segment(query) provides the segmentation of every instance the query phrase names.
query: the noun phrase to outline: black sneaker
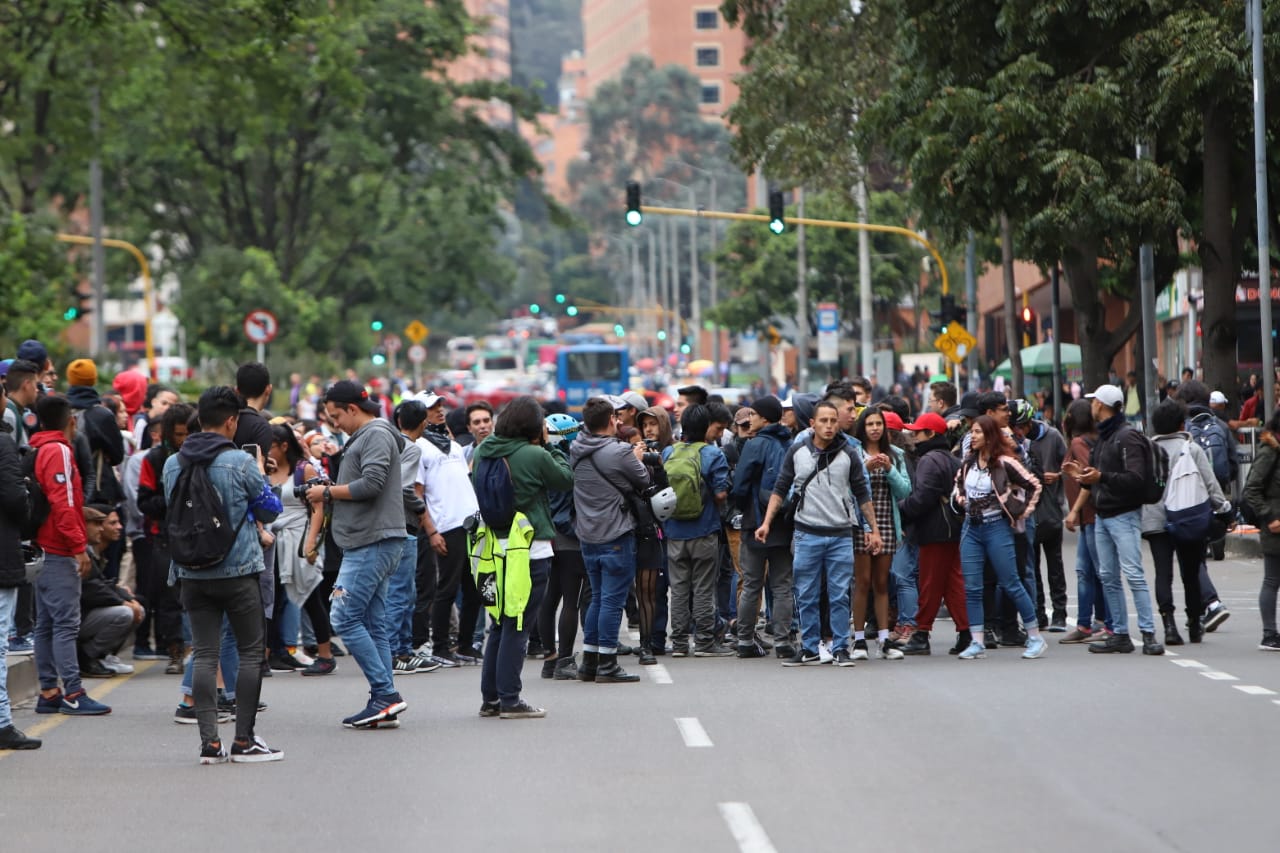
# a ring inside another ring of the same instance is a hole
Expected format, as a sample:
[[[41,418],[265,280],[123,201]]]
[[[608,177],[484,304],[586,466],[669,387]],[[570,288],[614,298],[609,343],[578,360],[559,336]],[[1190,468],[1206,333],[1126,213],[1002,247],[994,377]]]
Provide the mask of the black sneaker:
[[[289,673],[304,669],[306,667],[289,653],[287,651],[270,654],[267,661],[270,671],[274,673]]]
[[[1020,628],[1002,631],[999,636],[998,645],[1002,647],[1025,647],[1028,637],[1026,632]]]
[[[437,662],[444,668],[456,668],[464,665],[462,661],[452,652],[447,650],[442,652],[437,652],[433,654],[433,659]]]
[[[1263,637],[1257,648],[1264,651],[1280,651],[1280,634],[1270,634]]]
[[[847,649],[838,649],[833,654],[833,665],[840,667],[853,667],[856,665]]]
[[[694,657],[727,657],[732,656],[736,653],[731,649],[718,643],[714,643],[707,645],[701,645],[694,648]]]
[[[337,668],[334,658],[326,658],[316,657],[311,664],[300,671],[300,674],[304,676],[321,676],[333,674]],[[416,671],[422,671],[420,668]]]
[[[517,704],[509,706],[501,706],[499,713],[500,719],[529,719],[542,718],[546,716],[546,710],[532,706],[522,699]]]
[[[814,665],[818,665],[822,662],[820,654],[815,651],[801,650],[799,653],[788,659],[783,660],[782,665],[785,667],[793,667]]]
[[[347,655],[344,649],[335,641],[331,640],[330,644],[333,657],[343,657]]]
[[[260,675],[263,679],[272,677],[273,673],[270,665],[267,660],[264,659],[260,666]]]
[[[193,705],[179,704],[176,708],[173,721],[178,724],[198,724],[198,719]],[[219,701],[217,711],[217,723],[222,724],[234,722],[234,703],[231,704],[230,710],[225,708],[222,701]]]
[[[1220,601],[1216,601],[1210,604],[1204,615],[1203,622],[1205,631],[1211,633],[1215,631],[1219,627],[1230,617],[1230,612]]]
[[[930,636],[928,632],[916,630],[907,642],[899,647],[901,652],[905,655],[910,656],[926,656],[931,655]]]
[[[458,661],[464,666],[478,666],[482,664],[483,656],[481,652],[471,647],[459,647],[455,656]]]
[[[117,673],[107,668],[100,660],[87,659],[80,664],[80,672],[82,677],[93,678],[113,678]]]
[[[500,704],[497,702],[483,702],[478,715],[483,718],[495,718],[499,717],[500,711]]]
[[[1089,644],[1088,648],[1090,652],[1102,654],[1113,653],[1133,653],[1135,647],[1129,635],[1116,633],[1110,635],[1103,641]]]
[[[282,760],[284,755],[282,750],[270,748],[260,736],[254,736],[250,741],[235,740],[232,745],[230,757],[230,761],[234,763],[258,763]]]
[[[1053,633],[1066,633],[1067,629],[1066,619],[1065,615],[1060,614],[1053,616],[1047,631]]]
[[[748,645],[738,645],[736,651],[738,657],[743,659],[762,658],[768,656],[765,651],[758,643],[752,643]]]
[[[1142,632],[1143,646],[1143,655],[1159,656],[1165,654],[1165,647],[1157,641],[1153,632]]]
[[[787,660],[796,657],[796,650],[792,645],[784,643],[775,647],[774,649],[776,657],[782,660]]]
[[[672,649],[672,657],[681,658],[688,657],[690,653],[690,649],[688,643],[674,643]]]
[[[43,740],[29,737],[12,725],[0,728],[0,750],[31,750],[40,749]]]
[[[220,740],[215,739],[207,742],[202,745],[199,760],[200,765],[208,765],[219,764],[228,762],[229,757]]]

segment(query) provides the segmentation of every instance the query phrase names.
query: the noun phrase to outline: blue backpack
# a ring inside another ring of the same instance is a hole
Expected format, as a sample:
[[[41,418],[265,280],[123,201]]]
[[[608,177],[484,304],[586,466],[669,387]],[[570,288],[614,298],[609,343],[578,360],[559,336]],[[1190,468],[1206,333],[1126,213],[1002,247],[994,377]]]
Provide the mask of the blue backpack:
[[[475,460],[472,479],[480,515],[485,525],[502,537],[510,530],[516,513],[514,486],[507,459],[482,457]]]

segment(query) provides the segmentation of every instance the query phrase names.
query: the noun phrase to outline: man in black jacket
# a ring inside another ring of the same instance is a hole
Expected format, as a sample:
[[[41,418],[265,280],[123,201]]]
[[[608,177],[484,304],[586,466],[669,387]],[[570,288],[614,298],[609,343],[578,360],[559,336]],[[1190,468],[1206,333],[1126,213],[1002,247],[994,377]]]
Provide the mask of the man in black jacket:
[[[119,659],[118,652],[137,624],[141,622],[145,612],[141,604],[129,593],[106,578],[103,572],[105,563],[104,552],[121,537],[123,529],[116,509],[103,504],[85,505],[84,512],[91,564],[90,574],[81,581],[81,621],[78,639],[81,675],[85,677],[107,678],[133,671],[133,667]]]
[[[1097,515],[1095,532],[1099,575],[1114,624],[1114,633],[1105,640],[1090,644],[1089,651],[1096,653],[1131,653],[1135,648],[1129,636],[1128,616],[1123,584],[1127,580],[1137,610],[1144,654],[1162,655],[1165,647],[1156,640],[1151,594],[1143,570],[1141,543],[1141,515],[1146,481],[1154,476],[1152,452],[1148,440],[1127,422],[1123,413],[1124,395],[1119,386],[1103,385],[1087,396],[1092,401],[1092,411],[1098,430],[1098,440],[1091,452],[1089,466],[1082,468],[1071,462],[1064,463],[1063,472],[1075,478],[1090,491]]]
[[[27,492],[22,474],[18,447],[8,433],[7,424],[0,422],[0,639],[6,639],[12,624],[18,597],[18,587],[26,582],[25,569],[20,528],[28,516]],[[38,739],[30,738],[13,726],[7,690],[7,667],[4,654],[0,654],[0,749],[38,749],[43,743]],[[4,386],[0,383],[0,411],[7,405]]]
[[[937,412],[927,412],[903,428],[916,433],[915,451],[918,458],[912,492],[897,504],[906,540],[919,547],[919,605],[914,615],[916,630],[901,650],[905,655],[927,655],[931,653],[929,639],[938,610],[944,599],[958,629],[956,644],[950,653],[959,655],[971,642],[959,548],[962,519],[948,504],[960,462],[951,452],[947,434],[947,422]],[[901,620],[908,614],[899,614]]]
[[[67,366],[68,396],[78,422],[74,448],[75,460],[81,476],[86,503],[102,503],[114,506],[123,500],[124,495],[114,470],[124,459],[124,442],[114,414],[102,405],[101,398],[95,387],[98,377],[96,365],[89,359],[77,359]]]

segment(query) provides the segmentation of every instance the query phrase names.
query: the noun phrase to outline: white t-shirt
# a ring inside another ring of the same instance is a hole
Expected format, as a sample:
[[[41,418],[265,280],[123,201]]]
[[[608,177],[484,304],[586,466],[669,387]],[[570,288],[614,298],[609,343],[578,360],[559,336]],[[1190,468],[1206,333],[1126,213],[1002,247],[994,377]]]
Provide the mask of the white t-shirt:
[[[426,438],[418,438],[415,443],[422,449],[422,457],[416,481],[424,486],[424,498],[430,515],[438,530],[443,533],[461,527],[466,519],[478,512],[478,507],[462,448],[455,442],[451,442],[449,455],[444,454]]]

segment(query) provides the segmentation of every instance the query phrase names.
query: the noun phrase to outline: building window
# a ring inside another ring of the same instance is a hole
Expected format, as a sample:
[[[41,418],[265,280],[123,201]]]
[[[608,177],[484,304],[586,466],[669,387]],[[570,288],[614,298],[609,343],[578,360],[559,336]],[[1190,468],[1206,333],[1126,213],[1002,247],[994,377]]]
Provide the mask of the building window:
[[[719,84],[701,84],[700,101],[702,105],[718,105],[721,101],[721,89]]]
[[[710,10],[695,10],[695,28],[699,30],[713,30],[718,29],[719,21],[717,10],[712,9]]]
[[[718,47],[698,47],[696,50],[696,65],[700,67],[717,67],[720,63],[720,52]]]

